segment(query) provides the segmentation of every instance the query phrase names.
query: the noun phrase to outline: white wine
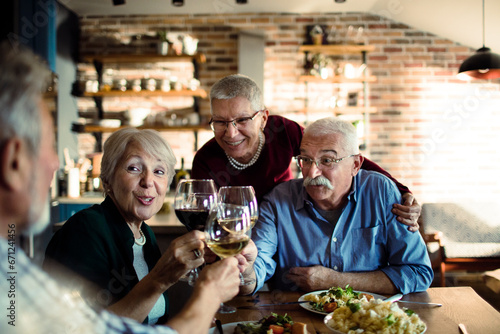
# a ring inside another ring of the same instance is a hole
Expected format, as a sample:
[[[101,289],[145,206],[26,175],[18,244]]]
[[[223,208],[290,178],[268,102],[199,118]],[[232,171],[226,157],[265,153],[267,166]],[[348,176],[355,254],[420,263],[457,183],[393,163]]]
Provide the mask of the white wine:
[[[222,258],[224,258],[235,255],[241,252],[244,247],[249,243],[250,238],[246,235],[238,238],[234,238],[232,237],[222,241],[207,241],[207,246],[217,255]]]
[[[252,216],[251,219],[251,227],[252,229],[255,225],[258,219],[258,215],[256,218],[256,216]]]
[[[224,219],[218,219],[217,223],[220,226],[227,232],[234,235],[236,234],[240,234],[244,233],[252,227],[253,227],[254,222],[250,220],[250,224],[249,226],[247,220],[240,218],[226,218]]]

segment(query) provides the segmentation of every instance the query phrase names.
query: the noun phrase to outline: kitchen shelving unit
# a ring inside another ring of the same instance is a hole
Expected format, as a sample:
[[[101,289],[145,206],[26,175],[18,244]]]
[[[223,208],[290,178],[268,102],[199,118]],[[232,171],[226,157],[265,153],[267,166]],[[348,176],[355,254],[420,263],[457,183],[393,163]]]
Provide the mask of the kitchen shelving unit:
[[[193,78],[199,78],[199,64],[206,62],[206,58],[204,54],[199,53],[194,55],[167,55],[145,54],[114,54],[92,55],[85,55],[81,57],[83,63],[93,63],[99,84],[103,82],[103,73],[106,66],[119,65],[124,67],[129,66],[146,65],[154,63],[165,63],[192,62],[193,66]],[[97,111],[97,121],[103,120],[105,113],[103,106],[103,99],[108,98],[131,98],[136,99],[156,97],[168,98],[173,97],[193,97],[192,110],[199,113],[199,99],[203,99],[207,98],[207,94],[205,90],[201,89],[192,90],[188,89],[164,91],[160,90],[149,91],[149,90],[134,91],[129,89],[125,91],[115,90],[102,90],[95,92],[73,92],[79,98],[93,98]],[[84,124],[74,123],[71,130],[78,133],[92,133],[96,140],[95,152],[102,152],[102,134],[112,132],[124,127],[108,127],[97,124]],[[149,126],[141,126],[137,128],[149,128],[161,131],[192,131],[195,137],[195,151],[197,147],[198,130],[209,130],[208,126],[170,126],[153,125]]]
[[[364,70],[361,76],[353,78],[347,78],[343,76],[336,76],[325,78],[325,79],[318,76],[310,75],[301,75],[299,81],[304,83],[305,89],[304,107],[301,111],[306,114],[313,113],[320,110],[309,106],[309,83],[322,84],[336,84],[340,85],[347,84],[358,83],[362,84],[363,96],[363,106],[350,106],[336,107],[332,109],[335,115],[345,115],[356,116],[360,116],[360,120],[363,120],[365,126],[364,129],[363,143],[361,147],[363,149],[368,146],[367,136],[369,123],[369,114],[377,112],[377,109],[369,106],[369,100],[368,83],[376,82],[377,78],[374,76],[368,76]],[[366,65],[367,53],[375,50],[375,46],[369,45],[303,45],[299,47],[299,52],[304,53],[304,64],[308,63],[310,54],[320,54],[330,56],[361,55],[361,63]]]

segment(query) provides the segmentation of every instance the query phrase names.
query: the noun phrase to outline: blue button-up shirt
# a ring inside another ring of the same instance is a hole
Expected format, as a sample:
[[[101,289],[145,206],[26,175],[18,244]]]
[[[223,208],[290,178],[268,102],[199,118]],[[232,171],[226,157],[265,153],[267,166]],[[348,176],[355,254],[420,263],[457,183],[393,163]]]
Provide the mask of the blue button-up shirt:
[[[433,273],[425,244],[420,234],[408,231],[406,226],[396,220],[396,216],[391,211],[393,203],[401,203],[401,195],[394,183],[386,177],[376,172],[361,170],[354,178],[347,202],[336,225],[331,224],[321,216],[308,196],[303,184],[303,179],[292,180],[276,186],[263,200],[260,206],[260,217],[254,229],[252,238],[258,249],[258,256],[254,265],[257,278],[256,290],[260,289],[267,280],[273,277],[273,288],[284,290],[294,290],[299,288],[285,277],[290,268],[319,265],[343,272],[361,272],[382,270],[403,294],[426,290],[432,282]]]

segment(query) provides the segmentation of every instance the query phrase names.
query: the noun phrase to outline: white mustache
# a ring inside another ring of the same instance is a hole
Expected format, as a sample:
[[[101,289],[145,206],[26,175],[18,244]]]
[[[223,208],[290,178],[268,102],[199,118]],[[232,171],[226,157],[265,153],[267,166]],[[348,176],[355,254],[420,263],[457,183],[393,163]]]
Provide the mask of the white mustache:
[[[326,186],[328,189],[333,190],[334,187],[333,186],[329,180],[325,177],[321,175],[315,178],[307,177],[304,179],[303,186],[306,187],[310,185],[315,186]]]

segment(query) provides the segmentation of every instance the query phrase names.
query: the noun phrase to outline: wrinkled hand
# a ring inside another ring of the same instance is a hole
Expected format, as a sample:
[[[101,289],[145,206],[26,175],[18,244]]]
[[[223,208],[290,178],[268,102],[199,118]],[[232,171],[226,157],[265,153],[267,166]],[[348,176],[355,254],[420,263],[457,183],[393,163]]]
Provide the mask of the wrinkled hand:
[[[250,240],[246,247],[243,249],[241,253],[235,256],[238,260],[238,266],[240,270],[241,273],[244,273],[253,270],[253,263],[254,263],[258,253],[257,248],[255,244],[252,240]]]
[[[317,265],[318,266],[306,267],[295,267],[291,268],[287,276],[287,278],[296,284],[301,290],[306,291],[311,291],[322,290],[327,289],[334,285],[332,282],[337,272],[332,269]]]
[[[421,207],[418,203],[413,194],[409,193],[405,193],[402,197],[403,197],[403,204],[394,204],[392,211],[397,217],[398,215],[397,220],[402,223],[409,226],[407,230],[414,232],[418,231],[419,228],[418,219],[421,213]]]
[[[172,241],[170,245],[150,273],[157,281],[166,285],[174,285],[179,279],[182,276],[192,269],[199,267],[204,263],[204,233],[196,230],[185,234]],[[200,257],[196,257],[194,250],[199,250]]]
[[[217,292],[216,295],[221,298],[220,302],[224,302],[229,300],[236,296],[239,291],[240,279],[238,265],[238,260],[234,257],[228,257],[230,258],[223,259],[205,267],[201,272],[199,277],[196,282],[195,289],[206,289],[204,288],[212,289]]]

